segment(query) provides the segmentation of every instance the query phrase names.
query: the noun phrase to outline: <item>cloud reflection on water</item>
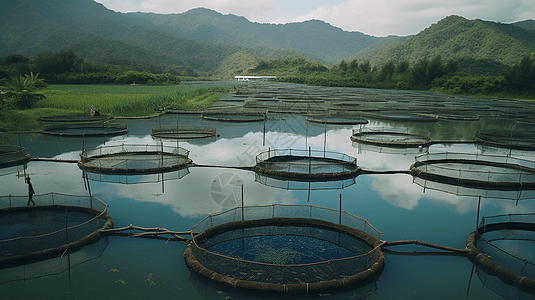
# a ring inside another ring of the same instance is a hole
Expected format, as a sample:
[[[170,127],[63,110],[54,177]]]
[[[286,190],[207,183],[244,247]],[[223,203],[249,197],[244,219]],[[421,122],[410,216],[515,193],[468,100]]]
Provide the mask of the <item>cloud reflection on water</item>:
[[[269,205],[274,203],[287,204],[295,204],[299,201],[293,195],[291,191],[270,188],[255,182],[254,172],[220,168],[190,168],[190,174],[181,179],[168,181],[161,183],[134,184],[130,185],[114,184],[106,184],[99,189],[101,193],[105,194],[111,198],[119,197],[126,198],[141,202],[157,203],[163,205],[169,206],[173,211],[184,217],[194,217],[205,216],[224,211],[232,207],[241,206],[240,198],[235,205],[227,206],[220,204],[211,194],[213,190],[212,184],[220,175],[229,173],[234,174],[243,180],[244,190],[244,206],[261,205]],[[229,190],[225,190],[224,193],[229,193]]]

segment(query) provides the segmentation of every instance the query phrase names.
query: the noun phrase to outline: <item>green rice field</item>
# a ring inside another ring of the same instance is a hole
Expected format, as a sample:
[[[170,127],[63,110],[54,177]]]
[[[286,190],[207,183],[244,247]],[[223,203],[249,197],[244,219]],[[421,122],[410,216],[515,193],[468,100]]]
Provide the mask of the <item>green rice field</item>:
[[[94,105],[101,114],[108,114],[116,116],[144,116],[153,115],[162,110],[193,110],[205,108],[224,95],[233,87],[229,84],[228,86],[209,87],[189,86],[149,86],[127,85],[51,85],[43,93],[47,98],[35,104],[35,108],[52,108],[72,110],[82,113],[89,112],[90,106]]]
[[[45,95],[46,99],[40,100],[30,109],[20,110],[13,107],[0,110],[0,131],[38,131],[42,129],[42,124],[37,120],[41,117],[46,117],[58,115],[79,114],[89,114],[91,105],[103,115],[111,115],[115,117],[131,117],[152,116],[160,114],[163,110],[199,110],[207,107],[217,100],[223,97],[236,87],[233,82],[220,82],[216,83],[198,83],[186,85],[153,86],[147,85],[50,85],[45,89],[36,92]]]

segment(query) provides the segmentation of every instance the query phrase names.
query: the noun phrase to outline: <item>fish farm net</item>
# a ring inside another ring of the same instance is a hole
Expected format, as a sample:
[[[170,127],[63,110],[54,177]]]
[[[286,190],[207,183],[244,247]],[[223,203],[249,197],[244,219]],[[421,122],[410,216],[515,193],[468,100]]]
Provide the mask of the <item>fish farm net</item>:
[[[399,128],[377,127],[362,127],[364,128],[353,129],[351,139],[352,141],[371,144],[379,146],[402,147],[413,147],[426,146],[431,143],[429,132],[420,132],[413,130]]]
[[[351,125],[364,124],[368,124],[368,120],[366,119],[355,117],[356,118],[346,117],[336,117],[332,116],[326,117],[321,117],[317,116],[319,117],[307,117],[306,119],[308,122],[324,124],[339,125]]]
[[[232,287],[256,290],[267,292],[298,293],[316,292],[353,285],[378,275],[384,267],[384,257],[380,249],[380,232],[367,222],[346,212],[311,206],[269,205],[271,206],[238,207],[222,213],[209,216],[192,228],[192,243],[188,245],[184,253],[187,266],[196,273],[215,281]]]
[[[404,147],[384,145],[377,145],[364,142],[358,142],[354,140],[352,142],[352,147],[357,148],[360,154],[363,151],[379,153],[388,154],[410,155],[412,156],[420,154],[429,152],[429,146],[417,147]]]
[[[60,274],[75,267],[91,260],[99,258],[105,250],[109,242],[108,236],[103,236],[95,242],[86,246],[81,249],[74,252],[67,251],[63,256],[59,255],[28,264],[13,266],[5,268],[0,268],[0,284],[5,282],[22,281],[56,275],[62,276]]]
[[[266,115],[262,114],[258,114],[236,113],[204,113],[200,116],[206,120],[224,122],[253,122],[264,121]]]
[[[357,179],[353,178],[349,178],[341,180],[324,180],[318,181],[296,180],[288,180],[280,179],[276,177],[266,176],[265,174],[261,174],[255,173],[255,181],[267,186],[283,189],[292,190],[322,190],[339,189],[343,189],[355,184]]]
[[[91,116],[87,115],[83,114],[85,115],[61,115],[57,116],[43,117],[39,118],[40,121],[47,122],[102,122],[107,121],[113,119],[113,116],[109,115],[101,115]]]
[[[61,125],[57,125],[49,126],[42,131],[42,133],[51,135],[68,136],[101,136],[122,135],[127,134],[128,130],[126,126],[118,126],[106,125],[102,123],[98,124],[81,124]]]
[[[11,145],[0,145],[0,168],[4,168],[23,164],[31,160],[31,156],[25,152],[25,148],[17,146]]]
[[[491,286],[499,285],[499,281],[504,281],[515,287],[535,295],[535,255],[533,251],[535,243],[535,214],[509,214],[503,215],[484,217],[476,230],[471,233],[467,239],[467,247],[470,251],[470,257],[482,266],[485,272],[478,272],[484,284]]]
[[[75,251],[98,240],[101,236],[99,230],[113,228],[112,218],[107,213],[107,205],[93,196],[78,196],[50,193],[46,194],[33,196],[34,205],[29,205],[28,196],[0,196],[0,268],[4,268],[29,263]]]
[[[151,134],[154,138],[171,139],[194,139],[207,138],[216,136],[216,127],[186,126],[178,126],[174,127],[168,127],[152,128]]]
[[[431,116],[422,114],[418,114],[400,111],[391,111],[393,112],[385,111],[373,113],[367,112],[362,112],[362,116],[373,119],[385,120],[394,121],[400,121],[421,122],[437,122],[437,118],[435,116]]]
[[[84,149],[81,155],[81,159],[77,164],[83,171],[112,174],[151,174],[180,169],[185,167],[192,162],[188,157],[189,151],[184,148],[160,145],[128,145],[122,144],[120,145],[106,146],[90,149]]]
[[[181,179],[190,173],[188,168],[184,168],[182,169],[169,171],[160,173],[131,175],[133,174],[109,174],[95,173],[89,172],[85,173],[86,178],[93,181],[124,184],[128,185],[146,183],[154,183],[175,180]]]
[[[415,162],[410,169],[413,176],[440,182],[472,187],[485,187],[491,189],[531,189],[535,188],[535,162],[527,160],[505,156],[497,156],[476,154],[450,153],[445,153],[423,154],[415,157]]]
[[[453,183],[447,183],[424,179],[413,175],[413,183],[414,183],[420,186],[424,189],[429,189],[443,192],[459,196],[479,197],[491,199],[523,200],[535,199],[535,189],[527,189],[520,187],[517,189],[510,188],[500,189],[496,188],[494,189],[490,189],[486,187],[479,187],[481,188],[464,186]]]
[[[476,141],[479,142],[495,146],[523,150],[535,150],[535,131],[519,131],[509,130],[491,129],[486,130],[482,131],[476,133]]]
[[[284,178],[329,179],[347,178],[356,177],[359,171],[356,158],[350,157],[344,154],[326,151],[289,149],[271,149],[256,156],[255,172],[262,173],[273,177]]]

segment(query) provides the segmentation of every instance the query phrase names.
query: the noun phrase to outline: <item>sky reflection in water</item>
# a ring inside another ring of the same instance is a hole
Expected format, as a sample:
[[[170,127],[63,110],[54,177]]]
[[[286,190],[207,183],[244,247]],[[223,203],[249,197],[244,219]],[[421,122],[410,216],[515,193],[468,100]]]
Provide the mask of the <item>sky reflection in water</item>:
[[[110,177],[90,181],[90,188],[93,195],[110,205],[109,212],[117,227],[133,225],[145,227],[160,227],[178,231],[188,230],[206,216],[240,205],[242,184],[245,205],[293,204],[304,205],[309,204],[336,209],[342,209],[367,220],[383,233],[381,239],[389,241],[415,239],[446,246],[464,249],[466,237],[476,226],[477,198],[450,194],[423,188],[413,182],[412,176],[404,174],[378,175],[359,175],[354,184],[342,189],[316,190],[290,190],[271,187],[257,182],[253,172],[228,168],[192,167],[179,175],[169,174],[151,179],[140,176],[128,179],[129,184],[115,183],[124,179]],[[214,140],[193,140],[177,143],[190,152],[190,157],[196,164],[221,166],[253,166],[256,154],[269,149],[284,148],[322,150],[339,152],[355,158],[361,168],[371,170],[407,170],[414,162],[414,152],[402,154],[380,153],[375,149],[350,141],[352,126],[322,125],[307,123],[304,116],[278,115],[267,120],[265,137],[263,122],[245,123],[225,123],[202,120],[199,116],[167,115],[160,119],[126,121],[129,131],[127,136],[107,138],[68,138],[39,135],[21,136],[21,143],[32,157],[78,160],[83,144],[86,148],[119,144],[158,144],[150,135],[151,127],[181,125],[213,126],[221,136]],[[190,299],[226,297],[250,299],[251,295],[212,285],[189,273],[182,259],[184,244],[113,237],[101,257],[74,268],[70,288],[64,276],[1,284],[0,298],[31,298],[39,295],[46,299],[85,299],[85,291],[92,290],[90,298],[143,299],[175,299],[181,296]],[[373,299],[452,299],[465,297],[472,265],[466,258],[442,256],[408,256],[387,254],[387,266],[377,282],[372,283]],[[27,171],[38,194],[53,192],[78,195],[88,194],[81,172],[75,163],[34,162],[29,162]],[[486,215],[535,211],[535,206],[531,200],[520,201],[481,199],[481,214]],[[15,172],[0,177],[1,195],[26,195],[27,188],[22,177]],[[429,147],[428,152],[488,153],[499,150],[470,144],[448,145],[439,144]],[[473,283],[468,299],[500,299],[498,295]],[[329,299],[344,299],[359,295],[359,289],[329,293]],[[155,288],[148,283],[152,275],[158,283]],[[399,250],[427,250],[408,246]],[[392,125],[373,121],[370,126]],[[469,139],[470,133],[464,133],[458,139]],[[176,146],[177,142],[165,141],[166,145]],[[447,122],[439,123],[430,126],[447,126]],[[108,272],[116,267],[119,273]]]

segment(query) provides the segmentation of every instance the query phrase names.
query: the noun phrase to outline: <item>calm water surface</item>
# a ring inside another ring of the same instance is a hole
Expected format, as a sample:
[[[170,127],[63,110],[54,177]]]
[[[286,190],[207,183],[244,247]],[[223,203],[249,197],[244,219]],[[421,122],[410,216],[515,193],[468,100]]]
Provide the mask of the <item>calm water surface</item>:
[[[339,209],[341,194],[343,210],[367,220],[383,233],[381,239],[391,241],[419,239],[426,242],[463,249],[468,234],[475,229],[478,199],[423,188],[413,183],[413,176],[402,174],[357,176],[355,184],[343,189],[315,190],[289,190],[270,187],[255,181],[255,173],[236,169],[209,167],[194,167],[180,175],[163,175],[171,180],[140,183],[155,180],[142,176],[126,179],[118,177],[89,182],[92,194],[109,205],[109,214],[117,227],[132,225],[147,227],[159,227],[177,231],[187,231],[207,215],[227,210],[240,204],[219,196],[234,194],[235,186],[244,184],[244,205],[290,204],[311,205]],[[190,158],[197,164],[223,166],[254,166],[256,155],[271,148],[285,148],[323,150],[340,152],[356,158],[360,167],[371,170],[407,170],[414,161],[414,153],[389,154],[388,151],[354,143],[350,140],[351,129],[360,126],[312,124],[306,121],[304,116],[278,114],[267,119],[265,136],[263,122],[247,123],[226,123],[202,120],[198,115],[167,115],[159,119],[127,121],[129,135],[110,138],[69,138],[40,135],[21,135],[21,144],[33,158],[78,159],[84,143],[86,148],[119,144],[155,144],[161,142],[150,137],[151,128],[160,126],[193,125],[217,127],[219,136],[216,140],[182,141],[178,145],[190,151]],[[200,278],[188,270],[183,259],[184,243],[110,236],[107,244],[101,243],[102,255],[79,254],[97,257],[58,274],[33,279],[0,284],[0,299],[270,299],[292,297],[243,292],[217,285]],[[307,297],[321,299],[416,299],[504,299],[482,284],[474,272],[470,286],[472,264],[466,257],[443,255],[413,255],[413,251],[429,253],[431,249],[414,246],[399,246],[386,253],[386,267],[380,276],[363,287],[346,289]],[[76,163],[29,162],[27,169],[37,194],[52,192],[75,195],[88,195]],[[467,123],[462,132],[448,121],[419,124],[371,121],[367,126],[421,127],[434,133],[440,131],[440,138],[470,140],[486,120]],[[496,199],[481,199],[481,215],[529,212],[535,212],[533,200],[516,201]],[[430,147],[429,152],[498,153],[502,150],[468,144],[447,145],[439,144]],[[22,177],[9,174],[0,177],[1,195],[26,195],[27,188]],[[1,279],[19,276],[20,272],[45,274],[54,270],[54,261],[44,265],[3,271]],[[163,141],[167,145],[176,145],[177,141]],[[222,189],[214,195],[215,184]],[[220,184],[230,177],[232,183]],[[109,181],[126,182],[130,184],[113,183]]]

